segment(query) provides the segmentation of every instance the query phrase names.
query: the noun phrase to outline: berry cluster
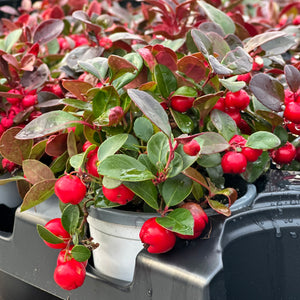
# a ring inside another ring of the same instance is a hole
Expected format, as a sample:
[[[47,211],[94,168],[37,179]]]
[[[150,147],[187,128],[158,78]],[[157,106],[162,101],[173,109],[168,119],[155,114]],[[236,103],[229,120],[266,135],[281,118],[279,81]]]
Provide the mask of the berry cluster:
[[[234,135],[229,142],[230,146],[229,150],[225,153],[221,160],[221,165],[224,173],[229,173],[238,174],[243,173],[246,169],[248,162],[252,162],[256,161],[263,151],[262,150],[250,148],[245,146],[247,141],[245,138],[239,135]]]
[[[287,122],[287,126],[290,131],[295,134],[299,135],[300,129],[300,90],[299,90],[295,93],[286,88],[285,93],[285,97],[284,101],[285,107],[284,112],[284,116]]]

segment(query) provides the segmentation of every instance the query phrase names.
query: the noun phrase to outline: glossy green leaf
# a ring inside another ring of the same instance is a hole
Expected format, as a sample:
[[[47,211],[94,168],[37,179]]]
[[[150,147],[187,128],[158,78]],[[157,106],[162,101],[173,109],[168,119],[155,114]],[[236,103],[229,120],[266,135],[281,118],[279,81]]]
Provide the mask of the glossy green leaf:
[[[173,93],[177,88],[177,81],[175,76],[169,68],[164,65],[158,64],[154,67],[154,72],[155,80],[162,95],[166,100],[170,95],[172,91]]]
[[[228,142],[224,139],[224,137],[217,133],[213,132],[207,132],[199,136],[194,139],[199,143],[201,148],[200,153],[203,154],[211,154],[221,152],[226,150],[229,146]]]
[[[147,169],[151,171],[154,175],[157,173],[157,169],[151,162],[148,155],[146,154],[140,154],[138,158],[139,161],[146,166]]]
[[[62,103],[67,105],[78,109],[81,110],[92,112],[92,107],[91,103],[85,102],[81,100],[69,98],[66,98],[61,100]]]
[[[194,221],[193,217],[191,213],[188,209],[181,208],[177,208],[169,213],[169,214],[163,217],[159,217],[156,219],[157,223],[161,225],[163,227],[171,231],[186,235],[193,235]]]
[[[154,176],[144,165],[134,158],[126,155],[121,154],[117,154],[108,157],[101,162],[98,167],[98,172],[99,174],[123,181],[142,181],[154,179]]]
[[[129,96],[132,100],[140,109],[144,114],[152,122],[159,128],[168,136],[170,137],[171,135],[171,128],[169,122],[168,116],[165,111],[157,100],[154,99],[151,95],[146,92],[138,90],[132,89],[128,89],[128,92],[127,90]]]
[[[74,126],[78,123],[79,119],[71,114],[67,112],[63,111],[52,111],[43,114],[26,125],[16,136],[17,139],[23,140],[36,138],[43,137],[47,135],[52,134],[60,130],[68,128]]]
[[[122,183],[122,181],[110,178],[111,177],[105,176],[104,176],[102,180],[102,185],[109,189],[113,189],[121,185]]]
[[[176,152],[174,153],[174,157],[171,162],[169,166],[168,171],[167,177],[170,178],[171,178],[177,175],[181,172],[182,172],[184,167],[183,162],[182,156]]]
[[[135,120],[133,129],[136,136],[142,140],[147,142],[150,139],[154,132],[153,126],[151,122],[147,119],[143,117],[140,117]]]
[[[70,156],[70,165],[76,170],[77,170],[82,167],[83,163],[84,165],[84,160],[85,156],[84,153],[80,153],[75,155],[74,154],[71,158]]]
[[[232,92],[236,92],[240,90],[246,86],[246,83],[243,81],[233,81],[229,79],[219,79],[219,80],[223,86],[224,87]]]
[[[235,25],[232,19],[223,12],[222,11],[207,3],[201,0],[197,0],[198,4],[202,7],[205,12],[210,20],[219,25],[220,25],[223,30],[224,30],[225,34],[231,34],[235,32]]]
[[[169,143],[169,141],[167,137],[164,133],[160,132],[159,132],[152,136],[147,145],[147,150],[148,156],[151,162],[157,169],[161,171],[165,166],[167,161],[167,157],[170,150]]]
[[[98,158],[99,162],[101,162],[109,156],[110,156],[116,153],[124,144],[128,138],[128,134],[119,134],[112,136],[107,139],[99,146],[98,153]]]
[[[175,122],[179,128],[182,132],[183,133],[188,134],[192,132],[194,128],[194,124],[192,120],[188,115],[184,114],[181,113],[174,110],[170,109],[171,112]]]
[[[56,180],[57,179],[48,179],[46,180],[40,181],[32,186],[28,192],[26,194],[23,200],[23,202],[21,206],[21,211],[24,211],[37,205],[41,203],[50,197],[54,192],[54,187]]]
[[[43,226],[39,224],[37,224],[37,230],[40,237],[47,242],[53,244],[59,244],[64,242],[64,240],[58,237],[51,232]]]
[[[104,80],[108,70],[108,62],[107,58],[101,57],[93,57],[95,58],[84,60],[86,61],[80,61],[79,59],[78,63],[81,68],[87,72],[91,74],[100,80]]]
[[[224,215],[228,217],[231,215],[231,211],[230,210],[227,206],[223,204],[218,201],[210,199],[209,198],[208,203],[212,209],[218,212],[219,213]]]
[[[174,206],[178,204],[188,197],[192,190],[192,185],[193,181],[188,177],[182,174],[180,174],[175,177],[171,178],[169,178],[163,183],[161,192],[165,203],[167,207],[169,207]]]
[[[228,141],[235,135],[239,133],[238,132],[236,124],[234,120],[227,114],[226,113],[216,109],[215,109],[210,113],[211,120],[214,125],[217,129],[220,134]]]
[[[272,149],[278,147],[281,143],[280,139],[274,134],[266,131],[258,131],[249,136],[248,140],[247,141],[246,146],[255,149],[261,149],[265,150]]]
[[[146,181],[138,182],[123,182],[123,184],[133,191],[133,192],[146,202],[149,206],[156,210],[160,209],[159,208],[157,196],[158,196],[157,189],[150,179]]]
[[[22,166],[24,174],[29,182],[33,184],[37,183],[43,180],[51,179],[55,179],[55,177],[53,173],[49,167],[41,162],[37,160],[32,159],[28,159],[23,161]]]
[[[197,160],[197,162],[200,166],[205,167],[215,167],[219,165],[220,165],[221,161],[221,157],[220,153],[213,153],[215,154],[205,155],[201,155]]]
[[[8,129],[2,134],[0,141],[0,152],[3,157],[19,165],[22,165],[23,160],[29,158],[33,144],[33,140],[29,139],[25,141],[23,141],[16,139],[16,135],[18,135],[22,130],[24,130],[19,127],[12,127]]]
[[[63,226],[65,230],[71,234],[74,234],[77,228],[79,222],[80,212],[79,207],[76,205],[68,204],[64,209],[62,213],[61,220]]]
[[[22,34],[22,29],[20,28],[10,32],[6,37],[4,40],[4,48],[5,52],[10,53],[10,52],[12,48],[19,40]]]
[[[89,259],[91,255],[91,251],[86,247],[82,245],[75,245],[72,249],[71,251],[72,257],[76,260],[80,262],[84,262]]]

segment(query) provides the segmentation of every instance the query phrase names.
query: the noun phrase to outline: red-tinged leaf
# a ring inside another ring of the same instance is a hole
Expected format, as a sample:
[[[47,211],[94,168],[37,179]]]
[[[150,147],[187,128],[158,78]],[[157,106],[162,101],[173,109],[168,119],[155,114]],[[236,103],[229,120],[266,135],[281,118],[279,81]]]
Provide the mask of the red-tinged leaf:
[[[204,176],[199,172],[195,169],[191,167],[190,167],[181,172],[183,173],[183,174],[199,184],[203,187],[204,187],[209,190],[208,184]]]
[[[25,71],[33,71],[35,62],[36,62],[36,56],[33,54],[27,54],[24,56],[23,57],[21,61],[21,69]]]
[[[39,51],[39,45],[40,44],[36,43],[35,44],[34,43],[30,49],[29,48],[28,54],[32,54],[36,56],[38,55]]]
[[[114,55],[110,55],[108,59],[108,65],[110,66],[111,72],[111,82],[115,80],[126,73],[132,73],[138,69],[131,63],[127,60],[121,57]]]
[[[49,138],[49,139],[46,146],[45,151],[49,156],[57,157],[63,154],[67,149],[67,140],[68,134],[66,133],[62,133]]]
[[[0,91],[0,95],[1,97],[10,98],[22,98],[25,96],[21,95],[12,93],[4,92]]]
[[[141,55],[144,60],[146,64],[149,68],[152,73],[154,69],[154,68],[157,63],[151,51],[151,47],[150,46],[146,46],[148,47],[141,48],[136,51]]]
[[[186,56],[181,59],[178,62],[177,66],[179,71],[183,73],[187,76],[191,78],[197,83],[198,83],[205,78],[206,74],[206,69],[207,69],[204,64],[204,63],[194,56]]]
[[[11,32],[19,28],[17,25],[10,20],[6,18],[1,18],[1,23],[2,21],[3,26],[5,26],[8,31]]]
[[[16,58],[14,58],[16,57],[10,54],[5,54],[2,56],[5,61],[10,65],[11,65],[17,69],[18,71],[19,67],[19,64]]]
[[[172,71],[176,71],[177,69],[177,59],[176,55],[171,49],[165,48],[163,50],[158,52],[155,56],[155,58],[159,65],[160,64],[164,65],[167,67]]]
[[[38,160],[43,156],[45,152],[45,149],[47,141],[46,139],[41,141],[40,141],[35,144],[32,148],[30,156],[30,159],[33,159]]]
[[[292,92],[297,92],[300,87],[300,72],[298,69],[291,65],[287,65],[284,67],[284,71],[287,83]]]
[[[283,124],[284,119],[277,114],[271,111],[261,110],[257,110],[255,113],[259,116],[260,116],[265,120],[269,122],[274,128]]]
[[[208,200],[208,203],[211,208],[217,212],[228,217],[231,215],[231,212],[229,208],[225,205],[217,201],[213,200],[209,199],[211,200]]]
[[[49,17],[55,19],[63,19],[65,15],[64,12],[60,6],[56,5],[52,8],[52,9]]]
[[[223,195],[227,197],[229,202],[229,207],[237,200],[238,196],[238,195],[237,191],[233,188],[227,188],[217,192],[216,194],[221,195]]]
[[[49,167],[41,162],[37,160],[33,159],[28,159],[23,161],[22,166],[25,175],[27,180],[31,183],[34,184],[44,180],[55,179],[55,177],[53,173]]]
[[[0,11],[4,13],[17,16],[19,14],[17,10],[11,6],[5,5],[4,5],[0,7]]]
[[[21,83],[22,85],[30,90],[35,89],[39,87],[44,84],[48,77],[50,73],[48,66],[45,64],[41,64],[38,68],[32,71],[25,71],[23,77],[22,76]]]
[[[90,29],[96,32],[97,32],[101,30],[101,26],[98,25],[91,22],[87,13],[81,10],[76,10],[78,11],[74,11],[72,15],[73,18],[79,20],[84,23],[87,24]]]
[[[23,200],[23,202],[21,206],[21,211],[24,211],[37,205],[48,199],[54,192],[54,186],[57,179],[52,179],[48,180],[44,180],[34,184],[26,194]]]
[[[293,2],[289,4],[284,7],[280,12],[279,18],[280,17],[285,14],[289,14],[287,13],[294,8],[297,9],[299,15],[300,11],[300,2]]]
[[[78,80],[64,80],[62,83],[63,87],[66,89],[79,99],[85,101],[85,96],[88,90],[89,90],[94,87],[90,84],[89,83]]]
[[[273,68],[273,69],[266,70],[265,73],[269,74],[273,74],[278,75],[284,74],[284,71],[280,69]]]
[[[19,133],[22,128],[20,127],[11,127],[11,128],[5,131],[2,135],[0,141],[0,152],[2,156],[15,163],[19,165],[22,165],[23,160],[27,159],[29,157],[33,143],[33,140],[28,140],[22,141],[15,138],[16,134]]]
[[[48,19],[50,20],[46,20],[39,24],[39,25],[36,29],[33,35],[33,42],[41,45],[49,42],[56,38],[60,35],[64,28],[64,23],[62,20],[56,19]]]

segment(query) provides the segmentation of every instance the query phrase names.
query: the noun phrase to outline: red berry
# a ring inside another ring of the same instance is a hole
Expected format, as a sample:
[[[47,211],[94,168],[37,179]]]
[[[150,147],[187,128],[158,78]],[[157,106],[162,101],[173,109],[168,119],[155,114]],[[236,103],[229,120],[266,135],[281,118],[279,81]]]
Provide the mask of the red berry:
[[[230,145],[242,147],[245,146],[245,145],[247,141],[243,136],[238,135],[234,135],[230,140],[229,143]]]
[[[139,236],[142,242],[149,253],[164,253],[170,251],[174,246],[176,242],[176,236],[173,232],[166,229],[160,225],[156,221],[156,216],[147,220],[143,225],[140,231]]]
[[[12,119],[8,117],[3,117],[1,120],[1,125],[5,128],[10,128],[13,124],[13,119]]]
[[[8,172],[12,172],[16,167],[17,165],[13,162],[5,158],[3,158],[2,161],[2,167],[8,171]]]
[[[230,109],[226,108],[225,111],[225,113],[229,115],[235,122],[238,127],[241,123],[242,118],[241,117],[240,110],[238,109]]]
[[[289,102],[286,106],[284,112],[284,117],[290,121],[296,124],[300,124],[300,103],[296,102]]]
[[[290,123],[287,123],[287,127],[291,133],[298,135],[300,135],[300,124],[296,124],[292,122],[288,122]]]
[[[285,145],[277,149],[273,149],[270,153],[270,155],[274,162],[280,164],[288,164],[292,162],[296,156],[296,149],[294,145],[289,142],[288,141]]]
[[[37,95],[26,95],[22,100],[22,105],[25,107],[29,107],[35,105],[37,102]]]
[[[243,147],[241,153],[246,157],[247,161],[252,162],[256,161],[261,154],[262,154],[263,150],[259,149],[255,149],[248,147]]]
[[[300,25],[300,15],[297,15],[293,20],[293,25]]]
[[[289,102],[293,102],[295,99],[294,95],[296,95],[293,92],[288,89],[285,89],[284,92],[285,96],[284,101],[286,106]]]
[[[299,162],[300,162],[300,146],[296,148],[296,153],[295,160]]]
[[[188,202],[179,207],[183,208],[188,209],[191,213],[194,219],[194,234],[192,235],[183,235],[178,233],[174,233],[177,234],[175,235],[183,239],[194,239],[200,236],[203,231],[208,223],[208,218],[206,214],[200,205],[196,203],[190,202]]]
[[[99,45],[105,49],[107,50],[111,48],[113,44],[112,40],[110,38],[106,37],[102,37],[99,41]]]
[[[5,99],[7,100],[7,101],[12,104],[12,105],[17,104],[21,101],[21,98],[11,98],[9,97]],[[22,92],[20,90],[14,89],[12,89],[8,91],[8,93],[20,95],[22,95]]]
[[[219,98],[219,99],[213,107],[213,109],[217,109],[221,111],[224,111],[225,109],[225,99],[226,98],[223,97]]]
[[[96,177],[100,177],[99,172],[98,174],[97,168],[98,158],[96,149],[92,151],[90,151],[94,153],[89,153],[88,158],[86,164],[86,169],[88,173],[89,174]]]
[[[175,110],[182,113],[187,111],[191,108],[192,108],[194,100],[194,97],[190,97],[178,95],[174,95],[176,96],[172,96],[171,101],[171,107]]]
[[[110,201],[116,203],[120,203],[118,204],[124,205],[133,199],[135,195],[132,191],[123,184],[122,184],[117,187],[112,189],[109,189],[104,186],[102,186],[102,190],[105,197]]]
[[[60,200],[64,203],[69,203],[75,205],[81,202],[84,198],[87,190],[85,185],[81,180],[80,178],[74,175],[68,174],[59,178],[56,182],[54,187],[55,193]]]
[[[55,268],[54,275],[54,279],[57,284],[62,288],[66,290],[70,290],[75,289],[81,286],[84,282],[86,272],[85,268],[83,264],[73,259],[59,265]]]
[[[242,110],[246,108],[249,104],[250,102],[250,98],[246,91],[242,90],[235,92],[227,92],[226,96],[225,97],[225,106],[228,108],[232,108]]]
[[[64,240],[64,242],[57,244],[53,244],[48,242],[44,240],[45,244],[51,248],[58,249],[62,249],[66,247],[71,237],[69,233],[63,228],[60,218],[56,218],[51,220],[45,225],[45,228],[49,230],[51,233]]]
[[[221,165],[224,173],[229,173],[238,174],[242,173],[246,170],[247,164],[247,160],[245,156],[241,153],[231,151],[226,153],[225,154],[221,160]]]
[[[242,74],[238,75],[237,80],[238,81],[243,81],[248,84],[250,82],[251,78],[251,73],[245,73],[247,74]]]
[[[258,71],[262,69],[264,65],[263,60],[260,56],[256,56],[254,59],[252,67],[253,72],[254,71]]]
[[[74,246],[72,245],[71,245],[68,250],[67,248],[60,251],[57,258],[57,266],[62,264],[66,262],[71,260],[75,260],[72,256],[71,251]],[[84,266],[85,267],[86,267],[88,262],[87,260],[83,262],[81,262]]]
[[[118,124],[122,119],[124,115],[124,112],[122,107],[118,106],[114,107],[115,108],[110,109],[108,119],[109,117],[109,122],[108,126],[113,126]]]
[[[187,155],[194,156],[198,154],[200,150],[200,146],[198,142],[194,139],[189,142],[183,145],[183,150]]]

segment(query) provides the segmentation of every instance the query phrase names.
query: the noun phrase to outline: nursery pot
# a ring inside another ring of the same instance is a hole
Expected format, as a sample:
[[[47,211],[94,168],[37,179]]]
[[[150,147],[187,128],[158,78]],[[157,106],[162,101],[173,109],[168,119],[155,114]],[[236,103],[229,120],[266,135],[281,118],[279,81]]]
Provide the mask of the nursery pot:
[[[88,221],[91,235],[94,239],[93,241],[99,243],[99,247],[93,251],[94,267],[103,274],[107,276],[126,281],[132,281],[135,268],[135,262],[137,254],[143,249],[143,245],[140,240],[139,235],[141,227],[146,220],[157,215],[157,214],[146,213],[126,211],[115,209],[104,209],[92,207],[91,206]]]

